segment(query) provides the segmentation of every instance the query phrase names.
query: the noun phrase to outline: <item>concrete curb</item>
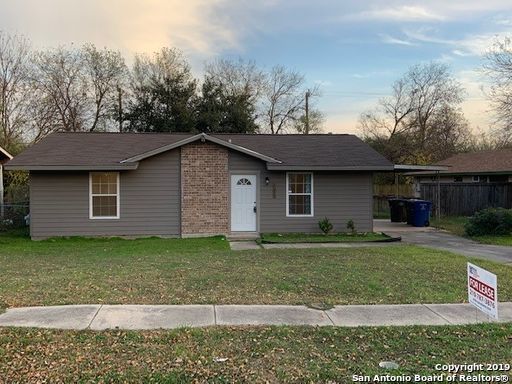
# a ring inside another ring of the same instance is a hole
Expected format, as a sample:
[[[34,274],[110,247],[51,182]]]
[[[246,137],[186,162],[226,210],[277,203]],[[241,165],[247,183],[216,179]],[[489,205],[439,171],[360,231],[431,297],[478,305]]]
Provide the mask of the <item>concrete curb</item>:
[[[353,327],[364,326],[446,325],[457,325],[494,322],[468,304],[405,304],[401,305],[358,305],[336,306],[328,310],[317,310],[303,306],[281,305],[81,305],[11,308],[0,316],[0,326],[47,328],[51,329],[100,330],[115,329],[134,330],[173,329],[183,327],[286,325],[333,326]],[[512,322],[512,302],[499,304],[499,322]]]

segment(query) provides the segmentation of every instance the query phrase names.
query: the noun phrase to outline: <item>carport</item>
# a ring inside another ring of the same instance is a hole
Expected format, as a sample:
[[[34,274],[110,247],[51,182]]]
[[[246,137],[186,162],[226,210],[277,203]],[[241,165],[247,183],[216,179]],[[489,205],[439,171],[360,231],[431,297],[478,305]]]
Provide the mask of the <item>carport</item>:
[[[435,200],[433,202],[435,209],[434,213],[436,218],[440,218],[440,172],[445,171],[450,168],[446,166],[422,165],[411,165],[395,164],[394,167],[395,193],[395,195],[398,199],[399,195],[399,182],[398,178],[399,174],[403,174],[407,176],[414,176],[414,172],[434,171],[436,175],[437,191]]]

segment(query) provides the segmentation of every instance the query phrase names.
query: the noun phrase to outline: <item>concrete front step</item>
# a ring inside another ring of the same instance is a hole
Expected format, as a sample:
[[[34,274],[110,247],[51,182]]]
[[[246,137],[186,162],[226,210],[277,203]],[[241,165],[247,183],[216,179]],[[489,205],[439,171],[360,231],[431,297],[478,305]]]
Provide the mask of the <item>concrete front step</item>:
[[[118,329],[137,330],[160,329],[172,329],[186,326],[190,327],[219,326],[293,325],[328,326],[392,326],[415,325],[447,325],[495,322],[484,315],[468,304],[406,304],[404,305],[357,305],[337,306],[328,310],[318,310],[302,306],[278,305],[82,305],[12,308],[0,315],[0,326],[70,329],[90,329],[95,330]],[[499,322],[512,322],[512,303],[499,303]]]

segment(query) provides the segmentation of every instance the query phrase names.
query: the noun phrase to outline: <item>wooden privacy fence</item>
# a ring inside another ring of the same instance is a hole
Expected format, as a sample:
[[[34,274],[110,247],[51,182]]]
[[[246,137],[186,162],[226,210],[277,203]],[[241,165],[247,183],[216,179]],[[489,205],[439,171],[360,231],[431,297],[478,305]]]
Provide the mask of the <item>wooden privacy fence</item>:
[[[512,208],[512,184],[508,183],[492,183],[486,184],[468,183],[446,184],[440,183],[440,206],[442,215],[462,215],[469,216],[482,209],[492,207]],[[434,183],[423,183],[421,186],[421,198],[436,203],[436,199],[438,184]]]
[[[413,185],[409,184],[389,185],[391,184],[374,184],[373,191],[374,194],[373,199],[373,212],[375,218],[386,218],[390,215],[388,199],[396,197],[395,196],[398,191],[398,196],[402,198],[414,198],[414,192]]]

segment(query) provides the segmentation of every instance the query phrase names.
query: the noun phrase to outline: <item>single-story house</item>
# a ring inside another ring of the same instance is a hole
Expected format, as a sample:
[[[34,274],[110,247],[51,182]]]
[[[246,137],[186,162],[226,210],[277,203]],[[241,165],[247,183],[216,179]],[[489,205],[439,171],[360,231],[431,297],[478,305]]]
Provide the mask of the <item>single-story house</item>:
[[[447,169],[439,172],[439,183],[505,183],[512,182],[512,148],[508,149],[490,150],[468,153],[463,153],[452,156],[435,164],[438,166],[446,166]],[[416,172],[414,175],[418,184],[437,182],[437,172],[426,171],[424,172]]]
[[[325,217],[330,219],[336,231],[345,231],[348,220],[353,220],[358,231],[372,231],[372,173],[379,171],[392,171],[394,165],[354,135],[342,134],[302,135],[202,134],[78,133],[54,133],[28,149],[6,164],[6,170],[29,170],[30,191],[31,237],[37,239],[59,236],[156,236],[182,237],[216,235],[254,235],[265,232],[319,232],[318,221]]]
[[[510,198],[512,190],[512,149],[500,149],[458,154],[437,163],[436,166],[444,166],[446,169],[436,170],[427,170],[407,174],[415,178],[415,196],[428,200],[433,200],[440,214],[449,215],[471,215],[480,210],[491,207],[511,208],[512,202]]]

